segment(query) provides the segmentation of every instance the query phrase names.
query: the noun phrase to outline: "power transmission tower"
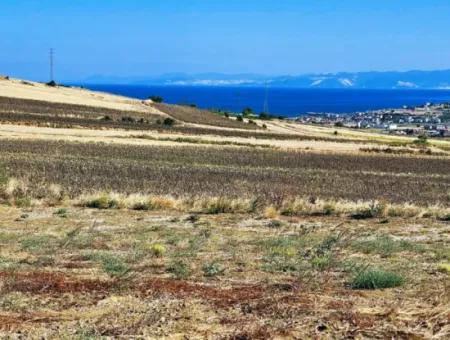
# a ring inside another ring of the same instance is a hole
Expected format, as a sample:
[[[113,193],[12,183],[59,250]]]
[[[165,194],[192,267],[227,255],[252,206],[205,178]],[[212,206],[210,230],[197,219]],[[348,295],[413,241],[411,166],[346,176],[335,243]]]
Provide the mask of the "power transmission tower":
[[[265,97],[264,102],[263,113],[269,114],[269,110],[268,93],[268,85],[266,81],[265,88]]]
[[[50,58],[50,82],[53,81],[54,81],[54,56],[55,52],[53,48],[50,48],[49,56]]]

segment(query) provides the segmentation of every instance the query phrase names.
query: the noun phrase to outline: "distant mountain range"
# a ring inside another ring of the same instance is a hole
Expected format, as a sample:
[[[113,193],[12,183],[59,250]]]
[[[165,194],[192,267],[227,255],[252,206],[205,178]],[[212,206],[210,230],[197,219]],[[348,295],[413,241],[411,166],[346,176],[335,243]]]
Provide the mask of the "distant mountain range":
[[[93,76],[84,80],[84,83],[97,84],[119,84],[142,85],[187,86],[241,86],[258,87],[268,85],[272,87],[307,88],[333,88],[340,89],[344,88],[365,89],[450,89],[450,70],[440,70],[436,71],[378,72],[350,72],[315,74],[309,74],[294,76],[266,76],[254,74],[233,74],[207,73],[190,75],[181,73],[165,74],[160,76],[148,77],[123,77]]]

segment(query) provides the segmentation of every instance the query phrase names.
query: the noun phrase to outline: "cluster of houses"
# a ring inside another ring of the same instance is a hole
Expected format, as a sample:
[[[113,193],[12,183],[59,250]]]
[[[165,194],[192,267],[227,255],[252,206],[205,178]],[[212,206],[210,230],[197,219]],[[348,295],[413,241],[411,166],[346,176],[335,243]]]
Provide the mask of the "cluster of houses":
[[[313,113],[297,118],[297,121],[304,123],[339,126],[362,129],[379,129],[391,134],[408,135],[427,135],[431,137],[450,137],[450,104],[427,104],[419,107],[406,107],[399,109],[390,109],[376,110],[351,114]]]

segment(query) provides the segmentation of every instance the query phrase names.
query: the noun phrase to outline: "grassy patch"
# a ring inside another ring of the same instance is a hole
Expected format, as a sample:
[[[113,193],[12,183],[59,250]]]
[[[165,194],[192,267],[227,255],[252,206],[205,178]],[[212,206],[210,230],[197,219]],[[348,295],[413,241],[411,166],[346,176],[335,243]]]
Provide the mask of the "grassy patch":
[[[401,276],[395,273],[378,269],[367,269],[354,276],[351,282],[351,287],[354,289],[367,289],[371,290],[378,289],[391,288],[395,287],[400,286],[404,283],[404,278]]]
[[[54,213],[54,215],[56,215],[62,218],[67,218],[67,209],[63,208],[61,208],[57,209]]]
[[[404,240],[395,240],[391,237],[386,235],[382,235],[372,239],[358,240],[353,242],[352,246],[354,250],[368,254],[371,253],[379,254],[383,257],[388,257],[396,253],[404,251],[423,251],[423,249],[420,245],[414,244],[408,241]]]
[[[124,275],[130,271],[130,267],[128,266],[118,257],[110,255],[105,255],[101,257],[101,261],[102,269],[109,275],[113,277],[120,277]]]
[[[23,238],[20,242],[22,250],[33,253],[45,253],[52,252],[57,241],[54,237],[46,235],[32,235]]]

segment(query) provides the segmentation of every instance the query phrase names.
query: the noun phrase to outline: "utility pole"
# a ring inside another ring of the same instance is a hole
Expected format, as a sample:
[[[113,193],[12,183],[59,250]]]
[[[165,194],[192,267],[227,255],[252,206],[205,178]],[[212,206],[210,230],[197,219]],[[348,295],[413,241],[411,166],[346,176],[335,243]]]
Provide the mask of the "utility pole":
[[[53,81],[54,81],[54,49],[52,48],[50,48],[49,56],[50,58],[50,82]]]

